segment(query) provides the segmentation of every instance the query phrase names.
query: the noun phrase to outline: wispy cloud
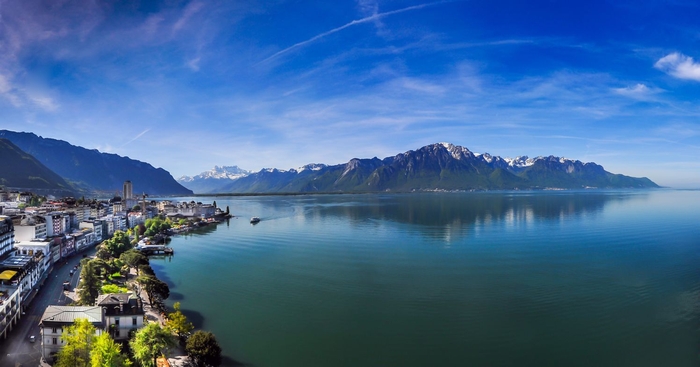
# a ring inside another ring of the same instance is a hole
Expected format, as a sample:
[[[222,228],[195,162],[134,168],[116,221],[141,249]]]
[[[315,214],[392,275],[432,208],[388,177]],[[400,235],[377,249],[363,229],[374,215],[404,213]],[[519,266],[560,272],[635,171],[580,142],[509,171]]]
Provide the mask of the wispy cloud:
[[[677,52],[675,52],[665,56],[657,61],[654,66],[658,69],[676,78],[689,80],[700,81],[700,63],[695,62],[693,58]]]
[[[201,10],[204,5],[204,3],[197,1],[193,1],[187,5],[179,19],[174,23],[173,28],[173,32],[176,32],[183,28],[194,15]]]
[[[56,111],[58,108],[58,104],[51,98],[46,96],[40,95],[30,95],[29,98],[34,104],[47,111]]]
[[[662,92],[662,90],[657,88],[649,87],[642,83],[638,83],[632,86],[617,88],[613,88],[613,91],[618,94],[627,97],[639,100],[649,100],[653,99],[656,95]]]
[[[123,144],[120,148],[122,148],[131,143],[135,141],[141,137],[145,134],[151,130],[149,129],[147,129],[143,131],[130,140]]]
[[[380,13],[375,13],[369,16],[360,19],[354,20],[346,24],[317,35],[304,41],[295,44],[277,52],[260,62],[264,63],[290,51],[294,49],[299,48],[330,35],[345,29],[356,25],[375,21],[388,16],[438,5],[446,3],[447,1],[421,4],[391,11]]]
[[[200,57],[197,57],[188,61],[187,61],[186,65],[193,71],[195,71],[195,72],[200,70],[200,68],[199,64],[201,59]]]

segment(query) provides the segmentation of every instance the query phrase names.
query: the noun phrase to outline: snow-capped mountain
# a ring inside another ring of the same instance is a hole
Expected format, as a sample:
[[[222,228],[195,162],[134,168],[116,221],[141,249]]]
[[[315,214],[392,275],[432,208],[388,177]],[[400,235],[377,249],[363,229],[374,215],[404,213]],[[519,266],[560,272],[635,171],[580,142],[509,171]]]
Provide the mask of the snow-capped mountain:
[[[366,192],[389,191],[443,190],[541,189],[554,188],[574,189],[579,188],[641,188],[658,186],[646,178],[636,178],[608,173],[600,165],[554,156],[530,158],[526,156],[503,158],[486,153],[475,153],[466,148],[448,143],[437,143],[382,159],[353,159],[345,164],[329,166],[318,164],[308,165],[301,168],[288,170],[266,169],[241,177],[218,189],[217,192],[255,193],[264,192],[292,193],[299,192]]]
[[[242,169],[237,166],[214,166],[214,168],[208,171],[203,172],[198,175],[194,176],[183,176],[178,179],[179,182],[192,182],[196,180],[203,179],[227,179],[234,180],[249,174],[253,172]]]
[[[214,168],[208,171],[203,172],[195,176],[182,176],[177,181],[182,185],[196,193],[203,193],[216,192],[218,188],[226,185],[235,180],[250,174],[251,172],[240,168],[237,166],[214,166]]]

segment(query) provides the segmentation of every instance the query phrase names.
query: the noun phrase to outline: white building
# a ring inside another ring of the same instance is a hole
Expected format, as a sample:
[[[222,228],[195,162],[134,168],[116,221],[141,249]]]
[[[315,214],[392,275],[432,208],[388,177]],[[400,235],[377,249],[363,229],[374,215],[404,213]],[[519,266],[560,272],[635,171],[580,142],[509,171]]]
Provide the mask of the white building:
[[[90,244],[99,244],[104,240],[103,237],[102,221],[96,220],[91,220],[89,221],[84,221],[79,224],[79,229],[87,229],[93,231],[93,242]]]
[[[53,362],[56,355],[64,345],[64,341],[60,338],[63,332],[63,328],[72,325],[77,318],[86,319],[96,327],[96,335],[102,334],[103,330],[103,321],[101,308],[97,306],[59,306],[49,305],[40,320],[41,334],[41,346],[42,356],[46,361]]]
[[[21,300],[19,282],[13,279],[17,276],[17,272],[12,270],[0,271],[0,336],[6,340],[8,332],[12,330],[17,323],[21,316]]]
[[[43,239],[47,238],[47,225],[44,217],[39,216],[25,215],[20,220],[19,224],[15,223],[15,241],[30,241],[36,239]]]
[[[102,312],[105,331],[109,331],[114,340],[125,340],[129,338],[129,333],[143,327],[145,313],[140,299],[131,293],[123,293],[119,294],[104,294],[99,296],[96,304],[102,308]]]
[[[42,355],[48,362],[53,360],[64,344],[60,338],[64,328],[71,325],[78,318],[86,319],[96,327],[96,336],[108,331],[114,340],[127,340],[131,331],[144,327],[144,312],[141,300],[129,293],[124,294],[103,294],[98,297],[96,306],[48,306],[40,321]]]
[[[51,247],[52,241],[48,240],[35,240],[33,241],[21,241],[15,242],[14,246],[16,251],[15,254],[19,255],[38,256],[37,259],[38,266],[42,275],[48,274],[53,263],[51,256]]]
[[[0,264],[1,271],[11,271],[15,274],[10,280],[14,285],[15,281],[19,286],[19,288],[22,306],[27,306],[38,292],[38,285],[44,280],[46,275],[40,265],[43,263],[46,256],[42,253],[36,253],[33,255],[19,255],[15,254],[3,260]]]
[[[70,227],[70,217],[60,212],[52,212],[44,215],[47,231],[47,237],[59,236],[66,233]]]
[[[127,231],[126,220],[126,215],[115,214],[117,215],[108,215],[100,218],[101,221],[106,224],[108,228],[107,233],[110,237],[116,230]]]

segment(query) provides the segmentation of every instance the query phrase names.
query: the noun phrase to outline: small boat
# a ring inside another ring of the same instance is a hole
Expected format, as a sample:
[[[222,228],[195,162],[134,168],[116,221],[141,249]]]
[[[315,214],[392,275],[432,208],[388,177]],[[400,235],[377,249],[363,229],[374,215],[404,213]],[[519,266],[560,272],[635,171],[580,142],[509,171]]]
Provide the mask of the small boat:
[[[250,223],[254,224],[259,222],[262,220],[258,217],[253,217],[250,219]]]

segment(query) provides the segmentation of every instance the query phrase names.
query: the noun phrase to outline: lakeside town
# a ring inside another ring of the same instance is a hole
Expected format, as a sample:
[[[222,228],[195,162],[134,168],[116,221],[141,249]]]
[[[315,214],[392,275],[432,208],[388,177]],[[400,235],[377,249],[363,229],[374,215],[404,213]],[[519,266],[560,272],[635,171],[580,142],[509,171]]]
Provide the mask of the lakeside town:
[[[149,200],[147,195],[134,195],[132,182],[125,180],[122,193],[108,200],[42,197],[30,192],[0,190],[0,344],[19,343],[13,350],[21,349],[24,342],[40,348],[38,361],[42,365],[66,366],[87,363],[93,358],[90,345],[76,345],[76,335],[88,333],[93,342],[111,346],[109,358],[119,365],[132,365],[132,360],[143,366],[197,365],[219,365],[221,352],[212,334],[199,331],[192,333],[194,327],[180,311],[178,302],[170,313],[163,302],[169,295],[168,285],[157,278],[148,261],[148,255],[159,253],[170,255],[174,252],[167,245],[168,237],[230,218],[229,209],[221,210],[215,203],[161,201]],[[192,355],[188,341],[194,339],[219,349],[217,356]],[[39,317],[34,324],[23,328],[39,333],[14,332],[31,311]],[[47,294],[61,291],[56,303]]]

